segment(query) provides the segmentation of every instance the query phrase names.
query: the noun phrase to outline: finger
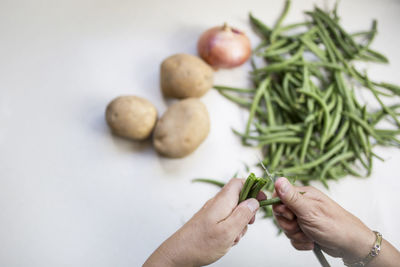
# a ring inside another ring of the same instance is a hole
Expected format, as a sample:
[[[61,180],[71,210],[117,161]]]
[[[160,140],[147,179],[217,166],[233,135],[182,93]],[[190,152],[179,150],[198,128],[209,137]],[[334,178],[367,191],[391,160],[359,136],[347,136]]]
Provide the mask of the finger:
[[[275,182],[275,186],[276,192],[278,196],[286,206],[296,214],[299,213],[300,215],[303,211],[305,206],[306,207],[307,207],[303,195],[299,193],[298,189],[291,184],[290,183],[286,178],[282,177]]]
[[[247,224],[251,224],[250,225],[254,223],[256,218],[255,214],[251,219],[249,223]]]
[[[293,234],[289,234],[285,233],[286,236],[290,239],[296,242],[301,243],[307,243],[314,242],[309,238],[301,231],[298,232]]]
[[[266,195],[263,191],[259,191],[259,192],[256,198],[258,201],[265,200],[267,199],[267,196]]]
[[[227,217],[224,221],[220,222],[226,229],[230,229],[230,230],[234,236],[238,236],[243,229],[245,228],[252,218],[256,213],[259,207],[259,203],[256,199],[252,198],[244,201],[239,204],[233,211],[230,216]]]
[[[244,236],[247,232],[248,228],[248,226],[245,226],[245,227],[240,234],[240,238]]]
[[[267,198],[266,194],[264,192],[260,191],[259,192],[256,198],[259,201],[266,200]],[[255,216],[253,216],[253,217],[249,223],[249,224],[253,224],[255,220]]]
[[[267,197],[264,192],[260,191],[258,194],[256,199],[259,201],[264,200],[268,199],[267,198]],[[255,221],[255,216],[253,216],[249,223],[249,224],[253,224]]]
[[[225,219],[230,215],[237,205],[239,199],[239,195],[244,183],[244,179],[232,178],[221,190],[221,191],[217,193],[209,207],[209,214],[211,218],[217,222]]]
[[[234,245],[238,243],[242,237],[246,234],[248,228],[246,225],[245,227],[239,235],[234,241]]]
[[[314,247],[314,243],[312,242],[305,242],[307,243],[298,242],[291,240],[291,242],[292,246],[298,250],[312,250]]]
[[[293,220],[295,219],[295,215],[286,205],[282,204],[277,204],[273,205],[273,211],[276,216],[280,216],[285,218],[289,220]]]
[[[234,178],[233,178],[216,194],[215,198],[216,200],[227,199],[231,202],[233,202],[237,203],[239,199],[239,194],[244,184],[245,180],[246,179]]]
[[[283,217],[277,216],[276,219],[278,224],[283,231],[287,234],[294,234],[300,231],[299,225],[298,224],[296,220],[287,220],[287,219]]]

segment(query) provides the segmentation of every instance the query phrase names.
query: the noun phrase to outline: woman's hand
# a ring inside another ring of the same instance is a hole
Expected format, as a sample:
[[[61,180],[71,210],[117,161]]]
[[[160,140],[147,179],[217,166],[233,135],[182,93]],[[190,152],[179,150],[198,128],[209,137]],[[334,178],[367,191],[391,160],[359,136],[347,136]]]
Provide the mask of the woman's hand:
[[[327,196],[315,188],[311,187],[296,187],[291,185],[286,178],[279,178],[275,184],[276,195],[279,196],[284,204],[274,205],[273,209],[275,217],[279,225],[291,241],[292,245],[299,250],[311,250],[314,246],[314,242],[318,243],[325,252],[334,257],[340,257],[350,262],[354,262],[365,257],[369,252],[375,240],[375,234],[364,224],[356,217],[344,209]]]
[[[244,179],[236,179],[234,178],[227,183],[218,194],[207,202],[188,222],[161,245],[149,258],[145,263],[143,267],[158,266],[201,266],[211,264],[226,254],[231,247],[237,243],[247,230],[247,225],[253,223],[255,214],[259,207],[259,202],[255,199],[249,199],[243,202],[238,205],[239,194],[243,186]],[[259,199],[266,198],[260,194]]]

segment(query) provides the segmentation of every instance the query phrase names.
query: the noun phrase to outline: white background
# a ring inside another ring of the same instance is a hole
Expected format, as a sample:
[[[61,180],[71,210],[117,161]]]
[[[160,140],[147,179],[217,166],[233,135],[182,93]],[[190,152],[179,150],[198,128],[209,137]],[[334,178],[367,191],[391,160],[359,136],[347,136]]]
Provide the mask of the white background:
[[[168,1],[86,0],[55,1],[51,0],[0,0],[0,266],[10,267],[85,266],[140,266],[154,249],[197,211],[205,201],[218,191],[214,186],[190,183],[194,177],[215,177],[225,181],[238,170],[243,170],[243,162],[254,164],[257,160],[257,150],[243,148],[238,138],[231,133],[231,126],[243,130],[246,114],[213,90],[201,99],[208,108],[211,119],[211,131],[208,138],[195,153],[183,159],[172,160],[159,157],[154,151],[150,142],[134,143],[111,135],[104,121],[105,107],[110,100],[121,94],[134,94],[147,98],[156,105],[160,114],[168,107],[159,90],[159,64],[165,57],[178,52],[195,53],[197,38],[207,28],[227,22],[246,31],[255,46],[259,40],[250,30],[247,15],[250,11],[271,25],[279,14],[284,1],[273,0],[221,1],[204,0],[200,1],[172,0]],[[377,229],[396,246],[400,248],[399,209],[400,194],[399,167],[400,152],[395,149],[376,149],[378,153],[387,160],[383,163],[376,160],[373,175],[368,179],[347,178],[337,183],[331,181],[329,195],[360,218],[373,229]],[[348,30],[368,29],[373,18],[379,19],[379,34],[373,47],[385,53],[391,61],[390,66],[376,65],[369,67],[372,77],[400,84],[400,54],[399,50],[400,0],[346,0],[341,3],[339,11]],[[242,241],[214,266],[319,266],[312,253],[295,251],[284,236],[276,236],[277,230],[271,221],[259,218]],[[216,72],[215,84],[246,86],[249,65],[233,70]],[[295,0],[287,21],[303,20],[302,10],[311,9],[314,3],[331,6],[334,2]],[[328,258],[334,266],[341,266],[340,261]]]

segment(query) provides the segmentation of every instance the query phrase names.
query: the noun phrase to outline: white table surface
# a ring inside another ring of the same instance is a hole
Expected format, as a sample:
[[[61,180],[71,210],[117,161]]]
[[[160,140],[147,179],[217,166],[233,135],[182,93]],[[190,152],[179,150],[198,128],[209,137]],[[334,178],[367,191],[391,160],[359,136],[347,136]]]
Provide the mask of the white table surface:
[[[154,249],[197,211],[205,201],[218,191],[213,186],[189,182],[196,177],[215,177],[226,181],[235,171],[243,169],[243,162],[254,164],[257,160],[257,150],[243,148],[238,138],[231,133],[231,127],[243,128],[246,116],[244,112],[214,91],[210,91],[202,100],[208,108],[211,119],[211,134],[197,151],[184,159],[172,160],[159,157],[154,151],[150,142],[134,143],[111,135],[104,120],[105,107],[112,98],[122,94],[133,94],[145,97],[155,104],[162,115],[168,105],[159,91],[159,64],[167,56],[178,52],[193,53],[200,33],[209,27],[227,22],[246,31],[255,45],[259,39],[250,31],[247,15],[249,11],[271,24],[280,12],[283,2],[278,0],[217,1],[153,0],[142,1],[114,0],[73,0],[65,1],[43,0],[0,0],[0,266],[10,267],[25,266],[33,267],[62,266],[140,266]],[[387,160],[383,163],[376,160],[372,177],[365,179],[350,178],[330,183],[329,195],[364,221],[371,228],[380,230],[395,246],[400,247],[399,210],[400,192],[400,151],[396,149],[376,149]],[[399,50],[400,0],[347,0],[341,2],[340,13],[347,28],[351,30],[367,29],[373,17],[379,20],[379,34],[373,47],[389,55],[391,66],[376,65],[368,67],[374,78],[400,84],[400,54]],[[299,252],[293,249],[285,237],[276,235],[277,231],[270,220],[259,220],[249,230],[245,238],[214,266],[320,266],[311,252]],[[249,65],[229,71],[220,71],[215,74],[216,84],[246,85]],[[302,10],[310,9],[315,2],[325,6],[325,1],[295,0],[288,21],[295,21],[303,18]],[[329,258],[333,266],[342,266],[339,260]]]

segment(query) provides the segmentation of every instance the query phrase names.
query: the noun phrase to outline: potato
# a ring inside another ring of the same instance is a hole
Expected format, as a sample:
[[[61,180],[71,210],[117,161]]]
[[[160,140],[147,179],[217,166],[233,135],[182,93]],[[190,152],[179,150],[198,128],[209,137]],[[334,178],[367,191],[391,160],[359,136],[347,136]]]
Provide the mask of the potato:
[[[193,152],[206,138],[209,132],[210,124],[208,112],[204,104],[199,100],[195,98],[187,98],[189,99],[182,100],[170,106],[163,116],[159,120],[156,125],[153,137],[154,148],[162,155],[172,158],[181,158]]]
[[[205,94],[213,85],[213,69],[199,57],[186,54],[178,54],[171,56],[164,60],[161,65],[161,88],[164,95],[168,97],[179,98],[179,99],[193,97],[199,97]]]
[[[135,140],[144,140],[150,135],[157,121],[157,111],[153,104],[143,98],[135,96],[120,96],[111,101],[106,108],[106,120],[109,126],[116,135],[117,135]]]

